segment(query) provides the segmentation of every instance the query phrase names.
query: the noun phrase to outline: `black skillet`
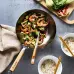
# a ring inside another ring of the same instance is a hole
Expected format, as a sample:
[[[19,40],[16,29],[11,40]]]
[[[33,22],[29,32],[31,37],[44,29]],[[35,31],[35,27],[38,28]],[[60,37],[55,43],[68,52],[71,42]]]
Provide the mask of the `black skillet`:
[[[54,21],[52,17],[46,12],[42,10],[36,9],[32,9],[34,10],[30,10],[22,14],[19,18],[16,24],[16,33],[19,40],[20,40],[20,34],[19,36],[20,31],[19,26],[20,26],[22,21],[23,21],[25,16],[31,13],[41,13],[47,16],[47,18],[49,22],[48,26],[47,27],[47,32],[46,37],[44,41],[41,45],[38,45],[39,48],[43,48],[44,47],[48,44],[51,43],[55,36],[56,32],[56,26]],[[23,55],[25,51],[25,49],[29,48],[25,46],[21,43],[23,48],[22,49],[18,55],[16,59],[10,69],[11,72],[12,70],[12,73],[15,69],[18,63]]]

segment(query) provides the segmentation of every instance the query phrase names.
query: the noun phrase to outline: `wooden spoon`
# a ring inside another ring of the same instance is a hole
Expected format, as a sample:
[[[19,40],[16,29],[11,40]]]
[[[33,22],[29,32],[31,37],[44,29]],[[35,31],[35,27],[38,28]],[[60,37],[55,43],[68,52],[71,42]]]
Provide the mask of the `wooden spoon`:
[[[38,32],[38,36],[36,41],[35,48],[34,48],[31,60],[31,64],[34,64],[35,63],[35,59],[37,50],[39,38],[39,34]]]

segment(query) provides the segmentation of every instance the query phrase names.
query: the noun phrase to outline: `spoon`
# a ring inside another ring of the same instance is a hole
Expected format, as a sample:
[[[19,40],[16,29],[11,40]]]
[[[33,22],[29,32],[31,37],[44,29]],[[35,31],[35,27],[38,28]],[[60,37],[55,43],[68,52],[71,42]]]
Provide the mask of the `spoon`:
[[[35,48],[34,48],[31,60],[31,64],[34,64],[35,63],[35,59],[37,50],[39,38],[39,34],[38,32],[38,36],[36,41]]]

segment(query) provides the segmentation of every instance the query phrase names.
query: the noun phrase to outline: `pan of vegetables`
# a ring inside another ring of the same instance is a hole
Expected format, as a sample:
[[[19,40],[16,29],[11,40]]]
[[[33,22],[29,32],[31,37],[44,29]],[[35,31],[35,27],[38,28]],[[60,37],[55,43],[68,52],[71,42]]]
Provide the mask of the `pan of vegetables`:
[[[23,48],[20,52],[13,64],[10,70],[13,71],[14,71],[14,70],[22,56],[26,48],[27,50],[28,46],[30,48],[34,48],[36,43],[36,39],[37,39],[39,33],[39,35],[38,48],[42,48],[51,42],[52,42],[53,38],[54,39],[56,32],[56,26],[54,21],[52,17],[46,12],[42,10],[36,9],[32,9],[34,10],[30,10],[22,14],[19,18],[16,24],[16,32],[17,36],[23,47]]]
[[[38,36],[38,32],[40,32],[40,37],[39,35],[40,38],[39,39],[38,46],[41,47],[48,44],[49,43],[54,39],[56,32],[56,27],[55,23],[53,19],[49,14],[44,11],[36,9],[32,10],[30,10],[22,14],[18,20],[16,24],[16,30],[17,36],[21,43],[22,44],[26,45],[24,46],[30,46],[28,47],[34,48],[37,36]]]

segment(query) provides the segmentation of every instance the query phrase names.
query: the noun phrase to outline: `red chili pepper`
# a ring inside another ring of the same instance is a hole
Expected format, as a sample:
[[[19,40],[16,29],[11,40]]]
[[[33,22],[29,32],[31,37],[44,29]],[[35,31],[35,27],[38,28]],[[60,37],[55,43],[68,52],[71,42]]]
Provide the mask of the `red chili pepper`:
[[[66,6],[62,9],[58,11],[61,15],[65,15],[67,13],[68,5]]]

